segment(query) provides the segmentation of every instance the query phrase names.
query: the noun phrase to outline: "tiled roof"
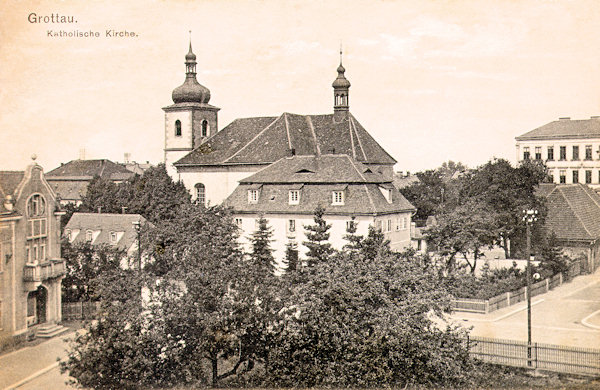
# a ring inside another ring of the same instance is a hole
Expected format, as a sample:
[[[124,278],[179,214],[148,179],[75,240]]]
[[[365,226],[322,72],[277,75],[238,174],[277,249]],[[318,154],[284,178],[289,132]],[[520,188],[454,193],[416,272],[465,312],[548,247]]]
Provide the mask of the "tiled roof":
[[[420,182],[419,178],[415,175],[405,175],[401,173],[394,173],[393,183],[396,188],[401,189],[411,185],[412,184]]]
[[[114,180],[126,180],[135,174],[121,165],[106,159],[100,159],[98,160],[73,160],[54,169],[46,174],[46,178],[49,182],[51,180],[74,179],[90,179],[96,176]]]
[[[587,186],[582,184],[568,184],[564,185],[554,185],[554,189],[549,185],[540,189],[539,194],[544,194],[547,198],[548,215],[546,219],[546,228],[556,234],[558,239],[565,240],[594,240],[600,238],[600,196],[594,191]]]
[[[561,119],[554,121],[516,137],[517,141],[531,140],[554,139],[583,138],[600,138],[600,118],[595,117],[591,119],[579,120]]]
[[[137,241],[137,233],[132,223],[138,220],[142,226],[149,222],[144,217],[138,214],[110,214],[106,213],[102,214],[94,213],[74,213],[65,227],[65,231],[70,230],[80,230],[79,234],[75,237],[73,243],[77,243],[84,242],[86,238],[86,230],[97,231],[101,232],[93,242],[94,245],[104,244],[111,245],[110,236],[110,232],[123,232],[122,236],[118,241],[116,246],[121,249],[127,250]]]
[[[326,214],[361,215],[385,214],[416,210],[393,185],[380,174],[371,172],[369,168],[346,155],[324,155],[319,157],[313,156],[297,156],[284,158],[243,180],[229,197],[224,201],[224,205],[232,207],[235,212],[262,213],[285,213],[312,214],[318,205],[324,206]],[[332,191],[344,190],[344,205],[332,205]],[[300,190],[299,205],[289,204],[289,190]],[[259,189],[258,201],[253,203],[248,202],[248,193],[249,189]],[[381,189],[392,192],[391,203],[386,199]]]
[[[67,201],[73,201],[80,200],[86,193],[89,182],[89,180],[49,180],[48,183],[54,191],[59,199]]]
[[[389,183],[381,174],[374,172],[367,166],[346,155],[338,154],[334,155],[330,155],[312,156],[293,156],[282,158],[272,164],[250,176],[241,180],[240,183],[336,183]]]
[[[295,155],[314,155],[320,153],[347,154],[364,163],[379,164],[392,164],[396,162],[368,133],[350,113],[347,119],[336,122],[333,114],[323,115],[301,115],[285,113],[278,117],[261,117],[237,119],[209,139],[203,144],[175,163],[175,166],[227,164],[269,164],[291,154],[293,148]]]
[[[14,193],[17,187],[23,179],[25,172],[23,171],[0,171],[0,213],[8,213],[4,206],[4,202],[5,198],[9,195],[14,197]]]

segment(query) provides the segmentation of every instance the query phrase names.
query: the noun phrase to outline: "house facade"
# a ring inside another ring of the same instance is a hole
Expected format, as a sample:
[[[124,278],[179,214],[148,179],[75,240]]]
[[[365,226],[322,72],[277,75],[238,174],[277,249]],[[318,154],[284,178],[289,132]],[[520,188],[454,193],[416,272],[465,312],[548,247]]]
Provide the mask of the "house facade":
[[[516,151],[517,161],[528,160],[537,160],[545,162],[549,170],[548,172],[555,184],[570,184],[579,183],[586,184],[596,189],[600,188],[600,116],[593,116],[589,119],[579,120],[573,120],[567,117],[552,122],[516,137]]]
[[[271,117],[256,117],[236,119],[222,130],[218,128],[217,114],[219,109],[209,104],[210,91],[196,81],[196,57],[190,48],[185,58],[186,76],[184,84],[174,90],[172,96],[174,104],[164,108],[165,114],[165,161],[167,172],[176,180],[182,180],[194,199],[205,204],[219,204],[233,192],[239,181],[281,159],[290,156],[314,156],[322,154],[345,154],[392,180],[393,176],[393,167],[396,162],[370,135],[349,111],[349,93],[350,83],[345,76],[345,69],[341,63],[337,69],[338,77],[333,81],[334,109],[332,114],[318,115],[302,115],[287,113]]]
[[[65,273],[65,261],[61,258],[60,237],[60,218],[62,214],[54,192],[46,180],[41,166],[34,162],[24,171],[0,171],[0,341],[23,335],[38,324],[55,324],[61,321],[61,283]]]
[[[273,229],[272,246],[275,258],[279,260],[285,258],[286,247],[291,244],[297,248],[299,257],[304,258],[307,249],[302,244],[306,239],[304,226],[314,224],[314,211],[320,205],[325,209],[324,218],[331,225],[329,241],[334,248],[341,249],[347,242],[343,239],[351,222],[356,223],[357,235],[367,235],[369,224],[380,229],[395,251],[411,246],[410,228],[412,215],[416,210],[392,184],[392,179],[376,172],[370,167],[347,155],[329,154],[317,156],[295,156],[285,157],[252,175],[241,180],[238,186],[222,204],[233,209],[233,217],[241,232],[242,244],[249,245],[249,236],[258,229],[257,220],[262,216],[268,220],[268,225]]]

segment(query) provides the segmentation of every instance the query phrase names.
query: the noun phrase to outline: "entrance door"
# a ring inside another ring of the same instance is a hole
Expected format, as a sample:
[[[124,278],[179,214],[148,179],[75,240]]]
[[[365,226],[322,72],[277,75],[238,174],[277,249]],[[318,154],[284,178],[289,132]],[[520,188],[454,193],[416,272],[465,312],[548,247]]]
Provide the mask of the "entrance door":
[[[44,286],[39,286],[36,292],[36,311],[37,323],[42,323],[46,322],[47,295],[47,290]]]

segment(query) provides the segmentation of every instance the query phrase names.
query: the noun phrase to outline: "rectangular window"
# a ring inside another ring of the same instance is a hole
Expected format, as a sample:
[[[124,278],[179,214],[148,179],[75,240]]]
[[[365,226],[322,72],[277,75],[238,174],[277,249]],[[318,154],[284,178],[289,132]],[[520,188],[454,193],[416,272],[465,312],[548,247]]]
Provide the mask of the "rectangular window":
[[[554,182],[554,171],[549,169],[547,173],[549,182],[552,183]]]
[[[40,244],[39,249],[40,255],[39,259],[43,261],[46,257],[46,250],[45,244]]]
[[[344,203],[344,192],[342,191],[333,191],[332,196],[332,204],[335,205],[343,205]]]
[[[579,146],[575,145],[572,148],[572,160],[579,160]]]
[[[31,263],[31,255],[30,248],[31,247],[27,246],[25,248],[25,258],[28,263]]]
[[[547,149],[547,159],[551,161],[555,160],[554,159],[554,150],[553,146],[549,146]]]
[[[93,232],[91,230],[87,230],[89,231],[86,231],[86,241],[88,242],[92,242],[93,236]]]
[[[564,170],[560,170],[559,173],[559,183],[561,184],[565,184],[566,182],[566,171]]]
[[[296,225],[295,220],[288,220],[288,232],[292,233],[296,231]]]
[[[535,159],[537,160],[541,160],[542,158],[541,147],[535,147]]]
[[[523,158],[525,160],[529,160],[530,158],[530,152],[529,147],[524,147],[524,151]]]
[[[566,160],[566,146],[560,146],[560,160]]]
[[[352,220],[348,221],[346,221],[346,232],[348,232],[354,228],[356,227],[356,222]]]
[[[38,260],[38,247],[37,245],[33,245],[33,259],[34,261]]]
[[[242,226],[242,219],[240,218],[235,218],[235,223],[240,229]]]
[[[592,171],[590,170],[586,170],[585,173],[585,180],[586,184],[591,184],[592,182]]]
[[[403,218],[402,219],[402,227],[403,229],[407,229],[407,218],[405,217]]]
[[[387,221],[387,229],[388,233],[390,231],[392,231],[392,221],[393,220],[389,219]]]
[[[578,170],[573,170],[572,174],[573,182],[574,183],[579,183],[579,174]]]
[[[592,160],[592,145],[586,145],[585,150],[585,160]]]
[[[289,193],[289,204],[291,205],[295,205],[299,204],[299,199],[300,193],[299,195],[299,190],[290,190]]]
[[[258,201],[258,190],[249,190],[248,193],[248,202],[251,203],[257,203]]]
[[[115,232],[110,232],[110,240],[111,244],[115,244],[117,241],[117,233]]]

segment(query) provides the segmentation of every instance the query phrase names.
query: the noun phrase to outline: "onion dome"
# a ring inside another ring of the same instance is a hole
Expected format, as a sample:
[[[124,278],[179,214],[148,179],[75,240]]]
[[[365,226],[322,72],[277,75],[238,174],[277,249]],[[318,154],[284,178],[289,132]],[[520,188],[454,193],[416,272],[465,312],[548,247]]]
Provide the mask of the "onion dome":
[[[174,103],[198,103],[207,104],[210,99],[210,90],[199,83],[196,78],[196,56],[192,51],[191,41],[190,43],[189,52],[185,55],[186,74],[186,78],[183,84],[172,91],[172,99]]]
[[[336,79],[333,83],[332,86],[334,88],[348,88],[351,86],[350,82],[344,77],[345,70],[340,61],[340,64],[337,69],[338,75]]]

